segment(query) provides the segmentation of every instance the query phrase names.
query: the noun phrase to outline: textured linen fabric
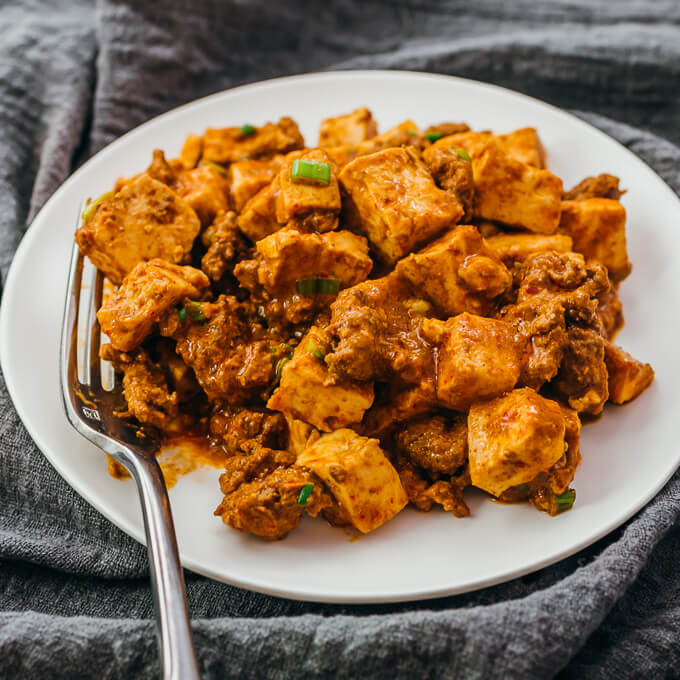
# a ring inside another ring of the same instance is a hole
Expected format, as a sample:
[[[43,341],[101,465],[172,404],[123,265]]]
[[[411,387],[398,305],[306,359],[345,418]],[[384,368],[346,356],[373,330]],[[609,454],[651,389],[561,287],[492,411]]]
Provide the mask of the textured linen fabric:
[[[139,3],[132,0],[67,3],[34,0],[0,6],[0,267],[3,282],[18,241],[38,209],[77,164],[128,129],[176,105],[243,82],[313,70],[374,67],[429,70],[495,82],[573,110],[629,147],[680,193],[680,75],[680,3],[672,0],[618,2],[498,0],[457,1],[345,0],[315,4],[301,1],[209,0],[193,8],[173,0]],[[187,573],[187,589],[203,678],[359,677],[458,678],[624,678],[680,676],[680,527],[680,475],[676,475],[653,501],[623,527],[577,555],[538,572],[492,588],[434,601],[373,606],[327,605],[283,600],[242,590]],[[151,678],[159,672],[145,549],[114,527],[71,490],[41,455],[22,426],[0,378],[0,678]]]

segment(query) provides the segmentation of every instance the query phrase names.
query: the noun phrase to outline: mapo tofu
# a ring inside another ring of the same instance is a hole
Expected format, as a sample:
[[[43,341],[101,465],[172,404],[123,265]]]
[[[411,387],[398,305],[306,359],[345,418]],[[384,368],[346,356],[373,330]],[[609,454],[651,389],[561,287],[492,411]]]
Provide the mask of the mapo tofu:
[[[368,108],[327,117],[321,124],[317,146],[307,146],[294,119],[284,116],[276,124],[217,126],[188,137],[177,159],[156,150],[146,171],[115,183],[114,189],[90,204],[75,235],[79,246],[116,288],[103,301],[97,317],[109,340],[100,353],[121,374],[127,408],[120,414],[167,437],[190,436],[218,454],[224,468],[219,485],[224,497],[215,512],[230,527],[268,540],[283,539],[307,515],[366,533],[378,529],[408,505],[424,513],[437,506],[457,517],[470,516],[464,490],[473,486],[504,502],[527,502],[552,516],[570,509],[575,501],[574,474],[579,464],[581,419],[638,397],[654,382],[653,369],[612,342],[624,319],[619,287],[631,269],[619,179],[607,174],[586,178],[570,191],[552,171],[537,129],[530,127],[496,133],[453,119],[421,127],[410,119],[382,132]]]

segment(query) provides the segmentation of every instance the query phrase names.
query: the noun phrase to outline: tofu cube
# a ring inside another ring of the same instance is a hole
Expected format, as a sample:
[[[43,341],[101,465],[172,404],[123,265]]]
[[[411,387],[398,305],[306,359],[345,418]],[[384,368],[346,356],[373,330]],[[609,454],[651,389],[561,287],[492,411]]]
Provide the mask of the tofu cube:
[[[493,299],[507,290],[512,282],[511,274],[493,251],[487,247],[477,229],[471,225],[460,225],[449,231],[420,252],[413,253],[399,262],[396,268],[398,275],[407,280],[443,313],[450,317],[465,311],[483,315],[489,313],[493,304]]]
[[[302,233],[293,229],[285,228],[257,242],[256,248],[261,260],[258,270],[258,280],[271,295],[284,295],[295,292],[296,280],[318,277],[339,279],[342,288],[354,285],[366,279],[374,264],[368,254],[368,245],[365,238],[347,231],[328,232],[324,234]]]
[[[251,241],[256,242],[275,232],[281,228],[276,218],[276,202],[280,189],[278,174],[271,183],[263,188],[251,198],[247,202],[237,219],[237,224],[242,233],[246,235]]]
[[[196,167],[202,155],[203,143],[203,137],[193,134],[189,134],[185,140],[185,141],[180,152],[179,160],[183,168],[190,169]]]
[[[241,127],[232,127],[220,129],[207,128],[205,132],[203,146],[203,160],[215,162],[221,164],[272,156],[304,148],[304,140],[295,121],[288,117],[282,117],[277,124],[269,122],[252,132],[245,130]]]
[[[531,388],[522,388],[495,399],[478,402],[471,406],[468,417],[468,436],[469,468],[472,484],[498,497],[510,487],[530,482],[541,472],[547,472],[563,455],[567,447],[565,440],[566,427],[564,414],[558,403],[543,397]]]
[[[538,136],[537,132],[534,128],[529,127],[520,129],[507,134],[499,135],[494,136],[494,141],[501,151],[511,157],[525,164],[538,168],[545,168],[545,152]]]
[[[377,125],[370,110],[364,107],[357,109],[350,114],[326,119],[321,123],[319,137],[319,147],[356,146],[361,143],[376,136],[377,132]]]
[[[459,220],[463,214],[463,206],[446,192],[437,187],[428,171],[411,150],[404,148],[392,148],[369,155],[358,157],[343,168],[339,177],[342,188],[346,195],[351,222],[367,236],[372,246],[382,259],[392,264],[405,255]]]
[[[650,364],[640,362],[619,347],[607,342],[605,346],[605,359],[608,375],[609,400],[617,404],[622,404],[635,398],[651,384],[654,378],[654,372]]]
[[[481,155],[472,158],[472,164],[476,195],[475,214],[485,219],[496,220],[512,226],[524,228],[536,233],[553,234],[559,226],[563,185],[560,178],[546,170],[535,168],[512,158],[498,149],[494,144],[489,144]]]
[[[421,132],[417,125],[411,120],[407,120],[379,135],[373,137],[359,144],[356,148],[356,154],[361,155],[372,154],[380,150],[414,144],[420,138]]]
[[[519,378],[521,370],[520,348],[515,344],[512,326],[504,321],[464,313],[444,321],[433,319],[424,320],[421,327],[422,336],[437,348],[437,398],[440,404],[449,409],[463,411],[467,410],[473,402],[498,396],[513,389]]]
[[[83,223],[76,233],[76,240],[82,253],[115,284],[119,284],[138,262],[160,258],[172,263],[180,263],[191,250],[194,240],[201,228],[200,220],[189,204],[165,184],[144,173],[122,185],[112,198],[103,201],[96,207],[93,215]]]
[[[276,217],[279,224],[288,225],[306,231],[327,232],[337,228],[341,204],[336,168],[326,153],[320,149],[292,153],[287,156],[279,175],[279,181],[281,189],[276,201]],[[291,175],[293,163],[298,160],[329,164],[330,168],[330,181],[327,185],[314,182],[305,182],[293,179]]]
[[[122,285],[105,300],[97,314],[101,328],[109,337],[114,348],[124,352],[131,351],[141,344],[151,332],[154,324],[170,309],[186,297],[197,299],[210,285],[209,280],[203,272],[192,267],[174,265],[160,259],[155,259],[148,262],[139,262],[125,278]]]
[[[455,151],[459,149],[465,149],[472,158],[480,156],[493,139],[492,133],[487,131],[480,132],[471,131],[455,133],[439,139],[431,146],[436,149],[446,150],[451,149]]]
[[[260,160],[240,161],[233,163],[229,166],[229,180],[231,197],[234,209],[238,212],[242,211],[248,200],[269,184],[279,172],[283,163],[283,156],[278,155],[270,160]]]
[[[330,344],[324,333],[313,326],[301,343],[296,348],[292,359],[283,366],[279,387],[275,391],[267,403],[268,408],[282,412],[286,415],[309,423],[318,429],[327,432],[361,421],[365,411],[372,405],[374,396],[372,383],[340,382],[332,384],[323,357],[330,349]]]
[[[596,260],[607,267],[611,279],[616,283],[622,280],[631,272],[631,265],[628,258],[625,229],[626,221],[626,210],[617,200],[605,198],[590,198],[582,200],[563,201],[559,232],[572,237],[574,250],[581,253],[588,259]]]
[[[524,262],[531,254],[549,251],[566,252],[572,251],[573,245],[571,237],[565,234],[558,233],[550,235],[545,235],[529,233],[500,233],[484,239],[486,244],[503,262],[508,267],[512,267],[517,262]]]
[[[394,517],[409,502],[397,472],[380,447],[378,440],[364,437],[349,429],[339,429],[331,433],[323,435],[297,457],[296,465],[310,470],[323,481],[349,518],[354,527],[363,533],[371,532]]]
[[[226,210],[228,206],[226,192],[228,185],[224,177],[213,166],[207,165],[180,172],[172,188],[194,209],[204,226],[210,224],[220,210]]]

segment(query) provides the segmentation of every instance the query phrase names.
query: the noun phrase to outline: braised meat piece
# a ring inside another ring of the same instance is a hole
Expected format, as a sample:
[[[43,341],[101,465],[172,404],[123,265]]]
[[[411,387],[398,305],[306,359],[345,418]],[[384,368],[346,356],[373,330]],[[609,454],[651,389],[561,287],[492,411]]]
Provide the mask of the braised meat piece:
[[[442,506],[444,510],[460,518],[469,516],[470,512],[463,495],[463,489],[471,483],[467,467],[458,475],[438,479],[434,481],[430,478],[427,472],[413,463],[405,455],[398,455],[395,460],[395,467],[408,498],[410,504],[420,511],[429,512],[435,503]]]
[[[279,413],[274,413],[264,410],[242,410],[235,413],[225,409],[218,409],[211,417],[209,423],[209,435],[212,442],[225,448],[230,455],[234,456],[243,452],[243,448],[245,443],[253,440],[264,447],[275,449],[283,448],[284,441],[287,428],[284,416]]]
[[[563,200],[583,200],[591,198],[605,198],[617,200],[626,192],[619,189],[619,178],[608,174],[601,174],[595,177],[587,177],[570,190],[563,194]]]
[[[442,122],[442,123],[431,125],[424,131],[424,135],[433,134],[437,134],[443,137],[449,136],[454,134],[463,133],[469,131],[470,129],[468,125],[464,123],[446,122]]]
[[[323,509],[332,505],[330,497],[321,488],[310,473],[297,467],[279,467],[268,475],[243,484],[227,494],[213,514],[221,517],[224,522],[233,528],[243,532],[248,532],[268,540],[277,540],[283,538],[298,525],[304,512],[314,517]],[[301,490],[309,484],[313,484],[313,490],[304,507],[298,503]]]
[[[164,184],[145,173],[127,183],[109,199],[101,201],[96,207],[92,216],[85,220],[76,233],[76,239],[82,253],[115,284],[120,284],[124,278],[139,262],[160,258],[175,264],[182,262],[190,251],[201,225],[195,212],[186,201]]]
[[[274,369],[270,341],[256,339],[250,326],[247,311],[233,296],[221,295],[215,303],[194,303],[188,307],[189,312],[183,321],[176,313],[170,315],[160,323],[161,334],[177,340],[177,352],[194,371],[201,386],[210,400],[222,400],[229,404],[238,404],[248,400],[255,393],[268,385],[272,378]]]
[[[438,415],[422,417],[411,421],[396,435],[395,440],[398,451],[404,454],[414,464],[428,471],[438,473],[454,474],[467,460],[467,416],[460,414],[453,414],[448,416]]]
[[[166,429],[178,414],[178,400],[177,393],[170,390],[164,369],[151,361],[146,351],[140,349],[132,354],[115,350],[112,346],[107,344],[102,346],[100,353],[103,359],[112,362],[116,371],[123,373],[123,392],[128,408],[129,414],[137,419],[140,423],[152,425],[162,430]]]
[[[575,325],[601,332],[601,323],[597,312],[599,295],[608,290],[610,286],[605,269],[597,263],[586,264],[582,255],[574,253],[558,253],[552,251],[531,256],[523,265],[516,303],[504,307],[497,316],[513,325],[518,344],[526,349],[519,384],[538,388],[557,375],[568,341],[567,326]]]
[[[474,209],[474,183],[471,162],[449,147],[429,146],[423,153],[423,160],[438,186],[449,193],[463,208],[464,212],[462,220],[472,220]]]
[[[592,414],[600,414],[608,397],[608,374],[605,359],[605,340],[597,331],[572,325],[567,332],[567,342],[564,349],[563,359],[558,373],[552,384],[562,398],[576,411]]]
[[[203,242],[208,248],[201,261],[201,269],[214,281],[219,281],[224,275],[232,270],[235,262],[245,257],[249,250],[246,241],[239,231],[236,221],[236,214],[232,211],[221,211],[211,225],[205,231],[202,236]]]
[[[336,300],[331,306],[332,316],[328,332],[332,339],[333,351],[324,358],[332,379],[365,381],[376,380],[395,380],[402,383],[417,384],[425,374],[434,375],[434,365],[432,349],[419,337],[418,330],[423,317],[412,311],[408,303],[411,296],[409,286],[393,273],[383,278],[367,281],[340,292]]]

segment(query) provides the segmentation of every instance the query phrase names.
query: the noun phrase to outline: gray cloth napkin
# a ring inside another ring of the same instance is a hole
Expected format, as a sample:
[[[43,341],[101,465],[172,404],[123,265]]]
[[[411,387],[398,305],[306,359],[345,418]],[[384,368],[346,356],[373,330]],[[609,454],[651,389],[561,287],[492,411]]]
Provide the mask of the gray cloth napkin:
[[[230,0],[190,4],[172,0],[79,2],[27,0],[0,6],[0,268],[3,282],[16,247],[36,211],[79,162],[131,127],[180,103],[244,82],[290,73],[339,68],[402,68],[443,72],[499,83],[574,110],[637,153],[680,193],[680,134],[680,4],[674,0],[612,2],[581,0],[547,2],[363,0],[329,2]],[[251,593],[188,573],[186,582],[203,678],[363,677],[426,678],[624,678],[680,676],[680,575],[680,528],[680,475],[676,475],[653,501],[623,527],[581,553],[544,570],[489,589],[434,601],[376,606],[347,606],[301,603]],[[114,527],[71,490],[41,455],[21,425],[0,378],[0,678],[151,678],[159,671],[145,549]]]

